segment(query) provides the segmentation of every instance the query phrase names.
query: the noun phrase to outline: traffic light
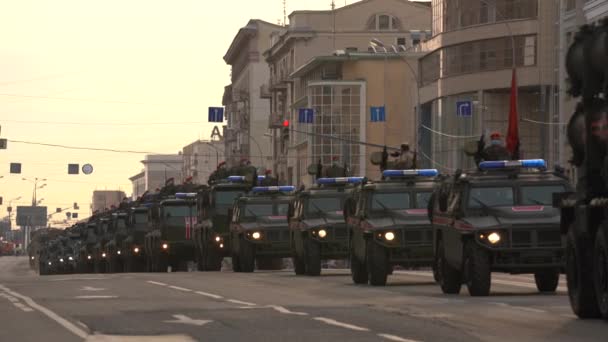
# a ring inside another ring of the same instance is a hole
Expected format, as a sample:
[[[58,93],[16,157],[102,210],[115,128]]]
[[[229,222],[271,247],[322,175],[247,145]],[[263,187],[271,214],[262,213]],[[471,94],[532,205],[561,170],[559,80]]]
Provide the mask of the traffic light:
[[[288,120],[284,120],[282,124],[283,128],[282,129],[282,133],[281,135],[283,140],[287,140],[289,139],[290,127],[290,121]]]
[[[3,199],[0,195],[0,205],[4,204],[3,203]]]
[[[13,174],[20,174],[21,172],[21,163],[10,163],[10,173]]]
[[[79,164],[68,164],[68,174],[72,175],[76,175],[79,174]]]
[[[74,210],[78,210],[79,208],[78,204],[76,203],[78,202],[74,202],[73,207]]]

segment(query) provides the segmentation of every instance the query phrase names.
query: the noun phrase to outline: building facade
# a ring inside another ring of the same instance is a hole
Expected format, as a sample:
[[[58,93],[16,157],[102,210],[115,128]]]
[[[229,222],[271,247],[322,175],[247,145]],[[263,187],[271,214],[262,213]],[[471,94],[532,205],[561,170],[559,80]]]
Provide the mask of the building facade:
[[[272,129],[273,168],[282,182],[297,183],[300,173],[298,164],[300,159],[296,151],[304,150],[297,134],[293,134],[288,137],[281,134],[281,128],[284,122],[293,124],[292,128],[299,129],[296,122],[298,111],[308,97],[308,85],[289,77],[292,73],[316,57],[330,55],[337,50],[357,51],[364,52],[368,50],[371,39],[377,38],[389,44],[411,47],[430,37],[431,14],[429,5],[403,0],[363,0],[347,6],[327,11],[294,11],[289,16],[289,24],[284,30],[273,33],[271,37],[271,48],[263,54],[270,68],[269,89],[271,112],[268,127]],[[332,78],[333,74],[328,70],[326,75],[320,75],[321,78]]]
[[[129,178],[132,184],[132,199],[135,200],[137,199],[145,193],[146,189],[145,171],[142,170],[141,172]]]
[[[123,191],[113,190],[94,190],[92,198],[92,204],[91,209],[93,213],[100,211],[104,211],[105,209],[109,209],[113,206],[118,206],[123,200],[126,196]]]
[[[558,87],[559,83],[558,63],[559,41],[557,24],[559,12],[559,2],[534,0],[464,0],[458,1],[432,0],[432,26],[433,38],[424,44],[428,52],[420,61],[421,88],[420,93],[422,105],[418,149],[428,165],[448,171],[473,167],[473,160],[464,154],[463,147],[466,143],[494,131],[506,134],[508,124],[509,102],[513,66],[517,71],[519,128],[522,157],[547,159],[551,167],[559,160],[557,144],[559,137],[559,126],[553,124],[559,115]]]
[[[269,169],[272,167],[272,157],[270,153],[270,140],[264,136],[267,130],[270,107],[267,94],[266,83],[269,77],[269,69],[262,57],[262,53],[270,47],[269,37],[272,33],[282,31],[283,27],[259,20],[250,20],[246,26],[239,30],[224,57],[225,62],[231,66],[231,85],[226,86],[222,102],[226,109],[227,123],[224,132],[226,161],[230,166],[235,165],[242,159],[248,159],[256,166]]]
[[[225,146],[223,140],[210,141],[198,140],[188,145],[183,148],[183,174],[185,179],[190,178],[193,183],[198,184],[206,184],[211,173],[217,169],[217,165],[224,160],[224,150]]]
[[[180,154],[160,154],[158,155],[146,155],[145,159],[141,161],[144,166],[145,191],[153,191],[156,189],[162,188],[169,179],[173,178],[176,184],[183,181],[183,156]]]

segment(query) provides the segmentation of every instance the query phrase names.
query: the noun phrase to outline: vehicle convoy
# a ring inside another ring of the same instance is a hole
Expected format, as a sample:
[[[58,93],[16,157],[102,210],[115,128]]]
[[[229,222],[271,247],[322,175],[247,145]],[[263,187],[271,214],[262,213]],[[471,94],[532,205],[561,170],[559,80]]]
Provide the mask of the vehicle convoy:
[[[336,260],[341,259],[346,260],[349,256],[350,233],[344,220],[343,210],[346,198],[348,198],[356,185],[363,181],[364,177],[343,177],[341,178],[318,178],[315,185],[306,190],[297,192],[294,200],[289,209],[289,217],[290,239],[293,258],[294,271],[298,275],[304,274],[312,276],[320,276],[322,260]]]
[[[427,214],[427,206],[438,174],[438,170],[383,170],[383,180],[369,182],[364,180],[352,193],[345,205],[345,215],[351,234],[350,253],[352,280],[356,284],[370,283],[375,286],[385,286],[388,276],[396,265],[406,268],[411,268],[431,266],[433,261],[433,230]]]
[[[195,247],[192,234],[198,218],[197,193],[197,186],[192,184],[178,185],[169,185],[162,188],[156,196],[157,200],[150,206],[150,232],[146,234],[144,240],[147,270],[155,272],[166,272],[170,266],[172,271],[187,271],[189,262],[195,262]]]
[[[287,218],[289,204],[294,198],[292,194],[295,190],[295,186],[271,186],[267,187],[255,187],[247,194],[236,199],[233,207],[229,212],[231,219],[230,229],[231,235],[231,246],[232,264],[234,272],[254,272],[256,260],[259,268],[266,268],[270,265],[275,265],[281,262],[283,258],[288,258],[292,256],[290,245],[290,235]]]
[[[144,250],[145,236],[149,230],[149,209],[146,205],[139,202],[134,202],[132,207],[128,209],[127,214],[126,231],[126,235],[119,246],[122,252],[123,270],[125,272],[140,272],[145,271],[146,263],[146,255]]]
[[[569,299],[573,311],[579,318],[593,318],[602,317],[608,320],[608,137],[606,133],[606,124],[608,117],[607,86],[608,72],[605,68],[608,51],[605,41],[605,37],[608,30],[608,21],[603,20],[597,25],[584,25],[577,34],[567,53],[565,63],[570,83],[569,95],[582,98],[567,128],[568,140],[573,152],[572,163],[577,169],[577,185],[576,192],[564,192],[554,196],[554,206],[561,209],[561,231],[566,239],[566,271]]]
[[[519,161],[488,161],[480,163],[478,172],[458,172],[452,176],[444,178],[433,196],[431,213],[434,229],[435,266],[439,283],[443,292],[449,294],[459,294],[462,283],[466,284],[471,296],[487,296],[490,292],[492,272],[505,272],[513,274],[534,274],[536,285],[540,292],[554,292],[558,285],[559,276],[564,268],[564,250],[560,234],[560,212],[551,206],[553,193],[569,191],[569,183],[562,174],[546,171],[546,163],[542,160],[523,160]]]
[[[87,221],[82,223],[83,226],[80,232],[81,234],[81,242],[79,252],[77,268],[80,273],[91,273],[95,272],[95,262],[93,258],[95,245],[97,244],[98,237],[97,222],[98,215],[94,215]]]
[[[43,228],[32,232],[31,237],[31,241],[29,245],[27,250],[29,259],[30,268],[35,270],[39,270],[39,263],[40,255],[47,246],[49,242],[61,234],[61,230],[57,229],[47,228]]]
[[[93,247],[92,254],[93,264],[95,273],[105,273],[108,271],[107,267],[108,265],[106,244],[113,238],[113,228],[111,225],[111,215],[109,212],[105,212],[95,219],[96,223],[95,227],[96,231],[96,242]]]
[[[109,229],[110,240],[106,243],[104,250],[107,261],[107,272],[112,273],[123,272],[124,266],[124,254],[125,252],[122,247],[123,242],[126,238],[128,233],[128,215],[127,208],[122,208],[110,214]]]

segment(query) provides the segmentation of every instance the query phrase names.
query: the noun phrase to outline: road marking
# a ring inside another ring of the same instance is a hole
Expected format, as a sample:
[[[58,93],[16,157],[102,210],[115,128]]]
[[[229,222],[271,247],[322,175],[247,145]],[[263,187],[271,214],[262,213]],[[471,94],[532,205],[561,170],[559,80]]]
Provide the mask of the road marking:
[[[321,317],[316,317],[313,319],[330,325],[341,327],[347,329],[358,331],[371,331],[367,328],[340,322],[332,319]]]
[[[308,314],[309,313],[301,312],[293,312],[285,308],[285,307],[273,305],[270,305],[266,307],[268,307],[273,309],[278,312],[283,314],[287,314],[303,316],[307,316]]]
[[[162,286],[167,286],[168,284],[160,282],[152,281],[148,280],[147,282],[151,284]]]
[[[110,278],[102,277],[84,277],[82,278],[66,278],[50,279],[49,281],[57,282],[58,281],[64,281],[83,280],[105,280]]]
[[[170,320],[164,321],[165,323],[184,324],[194,325],[198,326],[202,326],[208,323],[212,322],[212,320],[201,320],[193,319],[185,315],[177,314],[173,315],[173,317],[177,320]]]
[[[228,299],[227,302],[231,302],[231,303],[243,305],[254,306],[257,304],[243,301],[241,301],[233,299]]]
[[[103,295],[97,296],[92,295],[88,296],[77,296],[73,298],[78,299],[113,299],[118,298],[118,296],[110,295]]]
[[[89,330],[88,326],[84,323],[80,321],[75,322],[82,327],[87,330]]]
[[[517,306],[511,305],[507,303],[497,302],[490,302],[490,304],[493,304],[498,306],[511,308],[534,313],[547,313],[547,311],[541,309],[529,308],[531,307]]]
[[[103,291],[106,289],[102,288],[98,288],[87,286],[85,286],[79,290],[84,291]]]
[[[52,311],[38,304],[28,297],[15,292],[0,284],[0,289],[11,295],[21,299],[28,305],[32,308],[39,311],[62,326],[66,329],[74,334],[79,337],[83,339],[87,338],[88,334],[84,331],[65,319],[56,314]]]
[[[31,312],[34,310],[21,303],[17,302],[15,303],[13,303],[13,305],[25,312]]]
[[[578,319],[578,316],[577,316],[573,314],[561,314],[560,316],[565,318],[572,319]]]
[[[181,291],[186,292],[192,292],[192,290],[185,288],[171,285],[171,286],[168,287],[170,288]]]
[[[195,293],[200,295],[216,299],[223,299],[223,297],[221,296],[209,293],[200,291],[196,291]]]
[[[97,334],[91,335],[84,341],[86,342],[157,342],[195,342],[195,340],[188,336],[184,335],[169,335],[147,336],[135,336],[113,335],[108,335]]]
[[[416,340],[402,338],[398,336],[387,334],[378,334],[378,336],[389,340],[391,341],[400,342],[420,342]]]

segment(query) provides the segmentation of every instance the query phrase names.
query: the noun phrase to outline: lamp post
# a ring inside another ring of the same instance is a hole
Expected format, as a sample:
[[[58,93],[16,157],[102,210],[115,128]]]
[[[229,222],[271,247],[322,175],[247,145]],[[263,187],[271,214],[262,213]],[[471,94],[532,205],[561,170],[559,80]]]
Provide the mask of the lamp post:
[[[33,205],[35,207],[37,204],[37,199],[36,201],[37,194],[37,190],[45,187],[47,185],[45,184],[41,185],[43,186],[38,187],[38,183],[46,181],[48,179],[41,179],[36,177],[32,180],[33,179],[22,178],[22,180],[27,181],[33,183],[34,187],[33,185],[32,203],[32,207]]]
[[[9,208],[11,208],[8,212],[9,222],[9,229],[12,229],[12,221],[11,217],[12,213],[12,204],[13,201],[17,201],[21,199],[22,197],[20,196],[15,198],[14,198],[9,201]]]

